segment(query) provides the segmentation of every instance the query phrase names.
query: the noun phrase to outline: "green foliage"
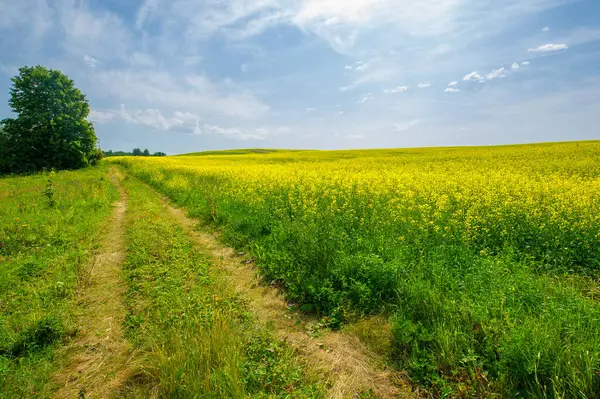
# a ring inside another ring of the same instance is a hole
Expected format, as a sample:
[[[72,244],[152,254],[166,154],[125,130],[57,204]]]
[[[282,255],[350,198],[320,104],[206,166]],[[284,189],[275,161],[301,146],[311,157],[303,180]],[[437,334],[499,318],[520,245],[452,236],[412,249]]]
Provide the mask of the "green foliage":
[[[1,122],[2,128],[0,135],[0,173],[5,172],[17,173],[38,171],[44,168],[65,169],[75,169],[96,164],[101,158],[101,152],[96,146],[96,137],[93,126],[87,119],[90,110],[88,102],[84,94],[76,88],[73,81],[59,71],[38,66],[34,67],[22,67],[16,77],[12,78],[11,98],[8,103],[17,115],[17,119],[6,119]]]
[[[106,168],[78,171],[62,171],[51,175],[41,174],[24,177],[7,177],[0,180],[0,397],[12,398],[29,397],[49,397],[54,383],[51,377],[56,368],[55,351],[76,329],[73,316],[76,304],[75,293],[81,276],[88,268],[103,220],[109,215],[116,190],[106,179]],[[48,197],[44,193],[47,188],[49,178],[51,182],[53,207],[48,207]]]

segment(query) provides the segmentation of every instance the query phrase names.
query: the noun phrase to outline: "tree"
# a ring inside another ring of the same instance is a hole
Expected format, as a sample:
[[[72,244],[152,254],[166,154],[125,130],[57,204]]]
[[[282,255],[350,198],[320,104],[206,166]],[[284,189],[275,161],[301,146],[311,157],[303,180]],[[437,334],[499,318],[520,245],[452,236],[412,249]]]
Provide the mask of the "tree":
[[[74,169],[96,164],[102,158],[102,153],[96,146],[97,140],[93,126],[87,119],[90,109],[85,95],[75,87],[74,82],[61,72],[40,66],[20,68],[19,75],[12,78],[13,86],[10,92],[9,104],[18,117],[14,119],[6,119],[0,122],[2,129],[0,133],[0,172],[23,172],[38,171],[44,168],[67,169]]]
[[[105,157],[122,156],[166,156],[167,154],[163,152],[156,152],[151,154],[146,148],[143,152],[138,148],[136,148],[131,152],[119,151],[115,151],[111,150],[105,151],[103,153]]]

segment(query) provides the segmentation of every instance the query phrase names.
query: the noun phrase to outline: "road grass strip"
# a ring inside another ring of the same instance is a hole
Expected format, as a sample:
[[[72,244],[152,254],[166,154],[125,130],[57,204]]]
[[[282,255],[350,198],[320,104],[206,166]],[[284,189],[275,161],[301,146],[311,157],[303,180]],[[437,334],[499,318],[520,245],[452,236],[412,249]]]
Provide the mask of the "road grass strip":
[[[322,397],[322,388],[317,382],[316,376],[312,375],[296,360],[293,352],[267,329],[259,324],[250,313],[243,298],[233,292],[216,269],[212,268],[208,257],[199,250],[174,219],[167,213],[158,196],[149,188],[135,179],[126,179],[124,183],[130,194],[129,209],[126,220],[127,257],[124,267],[125,278],[128,284],[125,333],[142,357],[142,367],[121,390],[119,397],[150,397],[257,398]]]

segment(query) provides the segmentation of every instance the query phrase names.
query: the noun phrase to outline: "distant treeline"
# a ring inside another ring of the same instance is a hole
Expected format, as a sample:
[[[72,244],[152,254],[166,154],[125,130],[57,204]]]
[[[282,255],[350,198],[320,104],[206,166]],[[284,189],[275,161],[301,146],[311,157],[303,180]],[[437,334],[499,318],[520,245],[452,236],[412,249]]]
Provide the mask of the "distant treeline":
[[[142,150],[138,148],[133,148],[132,152],[120,151],[114,151],[110,150],[106,151],[103,152],[105,157],[122,156],[166,156],[167,154],[163,152],[160,152],[150,153],[148,149],[146,149]]]

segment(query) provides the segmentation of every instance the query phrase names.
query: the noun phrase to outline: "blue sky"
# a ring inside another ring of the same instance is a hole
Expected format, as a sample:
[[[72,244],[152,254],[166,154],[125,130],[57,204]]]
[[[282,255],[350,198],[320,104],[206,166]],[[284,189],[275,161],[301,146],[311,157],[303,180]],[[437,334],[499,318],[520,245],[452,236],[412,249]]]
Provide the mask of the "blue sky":
[[[591,0],[187,0],[0,0],[0,117],[11,116],[7,103],[10,79],[21,65],[43,65],[64,71],[87,94],[92,110],[91,115],[103,149],[128,149],[139,147],[171,153],[239,147],[315,148],[361,148],[496,144],[570,140],[600,139],[600,1]]]

